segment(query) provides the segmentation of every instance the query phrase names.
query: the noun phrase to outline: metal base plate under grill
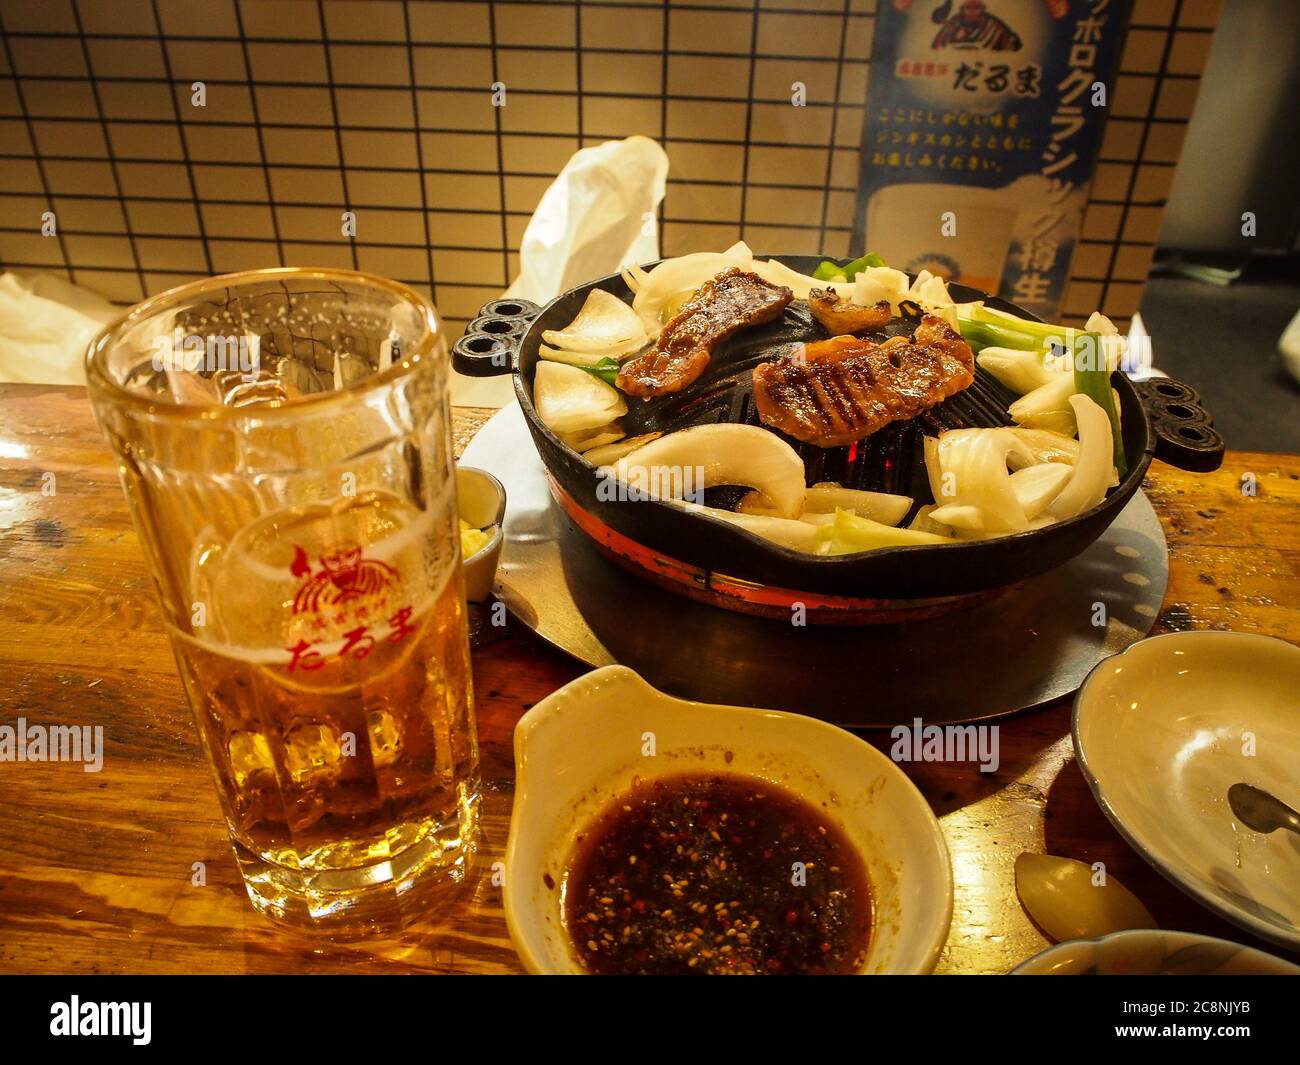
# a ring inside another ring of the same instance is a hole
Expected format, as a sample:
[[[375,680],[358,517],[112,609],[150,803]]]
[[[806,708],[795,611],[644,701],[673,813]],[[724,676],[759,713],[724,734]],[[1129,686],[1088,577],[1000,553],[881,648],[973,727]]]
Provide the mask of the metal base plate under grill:
[[[1149,632],[1164,597],[1169,561],[1162,527],[1140,491],[1101,538],[1071,562],[987,602],[943,617],[849,628],[798,625],[719,610],[656,587],[608,562],[553,502],[544,466],[535,450],[517,404],[496,414],[472,440],[461,461],[494,472],[507,490],[505,540],[496,591],[513,616],[553,645],[594,667],[619,662],[637,670],[653,685],[673,694],[702,701],[790,710],[852,728],[881,728],[920,719],[929,725],[997,718],[1069,695],[1099,661],[1130,646]],[[1092,624],[1104,611],[1105,625]]]

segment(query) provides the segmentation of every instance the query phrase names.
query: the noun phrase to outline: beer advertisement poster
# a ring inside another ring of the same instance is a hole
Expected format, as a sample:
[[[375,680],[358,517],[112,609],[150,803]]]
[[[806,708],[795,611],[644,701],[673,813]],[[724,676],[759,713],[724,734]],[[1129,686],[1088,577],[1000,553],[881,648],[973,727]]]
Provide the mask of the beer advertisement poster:
[[[915,272],[923,269],[998,295],[1050,320],[1058,317],[1103,130],[1130,5],[1123,0],[882,0],[877,18],[869,84],[858,227],[866,246],[891,264]]]

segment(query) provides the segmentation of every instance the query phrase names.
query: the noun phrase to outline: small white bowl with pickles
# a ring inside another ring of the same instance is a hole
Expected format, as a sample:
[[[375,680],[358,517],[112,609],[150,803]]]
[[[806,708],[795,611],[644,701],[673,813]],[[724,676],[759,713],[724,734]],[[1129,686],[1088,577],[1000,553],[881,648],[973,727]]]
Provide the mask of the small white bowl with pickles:
[[[457,465],[457,501],[461,535],[463,573],[466,599],[472,603],[485,601],[491,595],[504,539],[503,526],[506,503],[505,489],[497,478],[485,470]]]

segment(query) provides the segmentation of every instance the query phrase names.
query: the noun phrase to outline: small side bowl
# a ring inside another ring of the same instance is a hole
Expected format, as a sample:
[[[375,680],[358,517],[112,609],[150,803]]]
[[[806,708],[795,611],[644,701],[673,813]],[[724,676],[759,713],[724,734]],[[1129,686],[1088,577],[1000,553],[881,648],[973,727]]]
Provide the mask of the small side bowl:
[[[510,933],[524,966],[532,973],[575,974],[583,972],[562,923],[565,874],[576,836],[635,780],[708,771],[756,777],[794,792],[834,817],[865,861],[872,894],[873,928],[863,973],[927,973],[933,968],[949,932],[953,901],[952,871],[942,832],[927,802],[905,774],[875,747],[839,728],[797,714],[690,702],[660,693],[629,668],[612,665],[584,675],[538,703],[519,720],[514,736],[517,781],[507,850],[504,906]],[[654,756],[642,755],[649,734],[653,734]]]
[[[466,597],[469,602],[482,602],[491,595],[504,539],[503,526],[506,504],[506,492],[500,481],[488,471],[471,467],[457,466],[457,500],[459,516],[479,530],[491,528],[491,538],[485,546],[462,561]]]
[[[1262,951],[1229,941],[1192,933],[1140,929],[1121,931],[1097,938],[1065,941],[1038,953],[1010,971],[1011,975],[1300,975],[1300,967]]]
[[[1220,631],[1188,631],[1146,638],[1096,666],[1080,687],[1075,700],[1072,729],[1077,762],[1103,812],[1138,853],[1180,889],[1240,927],[1293,951],[1300,948],[1300,839],[1284,830],[1261,835],[1238,823],[1226,798],[1230,785],[1244,781],[1297,805],[1296,763],[1300,755],[1300,647],[1266,636]]]

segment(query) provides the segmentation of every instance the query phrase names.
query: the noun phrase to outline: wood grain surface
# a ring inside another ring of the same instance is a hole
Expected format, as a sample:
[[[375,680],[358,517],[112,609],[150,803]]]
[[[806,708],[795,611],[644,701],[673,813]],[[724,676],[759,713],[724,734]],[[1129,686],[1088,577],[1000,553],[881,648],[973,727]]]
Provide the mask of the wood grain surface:
[[[106,744],[102,773],[71,763],[0,764],[0,972],[437,972],[492,973],[520,971],[488,870],[505,848],[513,781],[511,730],[524,710],[585,669],[517,625],[473,653],[485,793],[482,858],[468,885],[441,910],[394,939],[342,945],[288,934],[254,914],[241,886],[207,766],[203,760],[111,457],[80,388],[4,385],[0,387],[0,722],[102,724]],[[922,764],[905,767],[939,815],[951,850],[957,887],[952,928],[938,972],[1001,973],[1047,945],[1015,899],[1012,869],[1016,855],[1028,849],[1101,862],[1146,902],[1162,927],[1205,932],[1260,945],[1179,893],[1128,847],[1102,816],[1074,762],[1069,736],[1069,701],[1001,721],[1001,769],[988,776],[972,765]],[[1215,475],[1191,475],[1155,463],[1146,486],[1169,539],[1171,579],[1156,631],[1212,627],[1266,633],[1300,643],[1300,457],[1234,451]],[[490,412],[461,408],[455,412],[458,451]],[[206,867],[206,885],[191,884],[196,861]],[[1241,491],[1248,474],[1256,494]]]

